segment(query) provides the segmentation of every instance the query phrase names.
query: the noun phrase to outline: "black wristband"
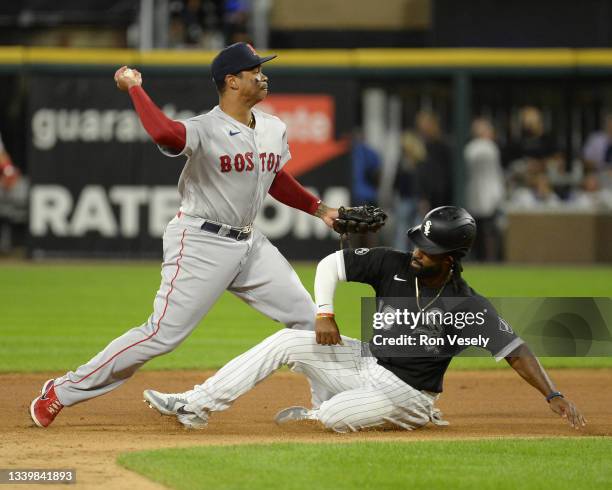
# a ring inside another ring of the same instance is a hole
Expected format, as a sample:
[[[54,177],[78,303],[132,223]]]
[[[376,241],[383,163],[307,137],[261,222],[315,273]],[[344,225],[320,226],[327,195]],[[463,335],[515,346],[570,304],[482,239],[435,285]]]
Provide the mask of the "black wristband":
[[[556,391],[551,393],[547,396],[546,395],[546,400],[549,404],[553,398],[559,397],[564,398],[564,395],[560,392]]]

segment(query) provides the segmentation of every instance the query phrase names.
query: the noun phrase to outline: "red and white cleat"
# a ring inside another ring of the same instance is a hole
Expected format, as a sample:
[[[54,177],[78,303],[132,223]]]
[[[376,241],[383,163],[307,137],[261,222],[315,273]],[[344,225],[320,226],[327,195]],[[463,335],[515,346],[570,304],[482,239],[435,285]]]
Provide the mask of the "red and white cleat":
[[[40,396],[33,400],[30,406],[30,415],[35,424],[39,427],[44,428],[49,426],[64,406],[60,402],[57,397],[54,388],[54,379],[50,379],[44,383]]]

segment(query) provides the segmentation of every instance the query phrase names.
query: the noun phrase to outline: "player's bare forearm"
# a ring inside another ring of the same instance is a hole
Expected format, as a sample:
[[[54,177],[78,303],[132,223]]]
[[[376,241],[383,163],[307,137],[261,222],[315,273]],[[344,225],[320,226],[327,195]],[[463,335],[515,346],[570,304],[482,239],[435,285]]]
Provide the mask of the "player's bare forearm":
[[[316,212],[315,210],[315,215],[324,221],[327,226],[333,229],[333,224],[334,220],[338,218],[338,208],[331,208],[321,201],[318,206]]]
[[[539,391],[545,396],[557,390],[554,384],[537,358],[533,354],[526,344],[522,344],[509,355],[505,359],[516,372],[524,379]]]
[[[315,216],[322,218],[324,217],[330,208],[324,203],[321,201],[320,203],[319,201],[317,208],[315,212]]]
[[[542,393],[545,397],[549,397],[548,401],[551,410],[567,420],[570,425],[576,429],[586,425],[586,420],[574,403],[566,399],[559,393],[558,393],[554,384],[535,355],[531,351],[527,345],[523,344],[505,358],[510,365],[519,375]]]

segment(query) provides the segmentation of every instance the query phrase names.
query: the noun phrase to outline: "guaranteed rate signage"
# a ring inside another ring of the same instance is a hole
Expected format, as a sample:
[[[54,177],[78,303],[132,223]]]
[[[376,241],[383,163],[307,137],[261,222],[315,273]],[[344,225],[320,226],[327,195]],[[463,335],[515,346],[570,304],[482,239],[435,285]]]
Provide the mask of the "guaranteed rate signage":
[[[29,250],[33,256],[67,256],[158,257],[161,253],[161,237],[167,223],[178,211],[180,200],[177,189],[178,178],[186,160],[168,158],[160,153],[143,128],[127,95],[118,91],[110,75],[93,75],[74,77],[53,74],[32,77],[30,82],[28,156],[32,184],[30,200]],[[272,94],[261,106],[262,110],[276,114],[287,122],[290,147],[294,160],[288,169],[314,192],[333,204],[348,204],[350,200],[350,149],[347,137],[353,125],[353,114],[337,116],[338,106],[353,106],[353,92],[341,89],[347,82],[318,82],[316,86],[308,86],[309,92]],[[316,219],[289,208],[268,197],[255,224],[275,242],[288,258],[317,259],[337,247],[335,237]],[[148,76],[144,73],[145,85],[151,96],[168,116],[175,119],[186,119],[207,111],[217,103],[217,95],[213,86],[199,76],[175,78]],[[296,84],[290,79],[280,79],[274,85],[278,91]]]

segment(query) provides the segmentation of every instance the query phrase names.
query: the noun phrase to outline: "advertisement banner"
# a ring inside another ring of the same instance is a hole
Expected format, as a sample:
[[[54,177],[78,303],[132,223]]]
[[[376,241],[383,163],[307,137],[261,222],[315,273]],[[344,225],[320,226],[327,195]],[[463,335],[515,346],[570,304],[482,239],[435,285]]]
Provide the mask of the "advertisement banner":
[[[29,217],[29,251],[32,256],[160,257],[161,253],[161,237],[166,224],[177,212],[180,204],[177,183],[185,158],[172,159],[161,154],[141,125],[127,94],[117,91],[111,75],[90,74],[73,77],[63,74],[32,75],[28,114],[28,161],[32,182]],[[349,204],[350,200],[351,163],[349,138],[356,119],[353,109],[357,92],[351,82],[343,80],[312,80],[276,77],[271,82],[272,94],[257,108],[276,115],[286,122],[292,159],[287,168],[300,182],[331,205]],[[337,237],[317,219],[283,205],[268,196],[255,224],[274,242],[289,259],[315,260],[337,248]],[[181,120],[206,112],[217,104],[218,98],[212,83],[199,76],[144,75],[144,86],[151,97],[170,118]]]

